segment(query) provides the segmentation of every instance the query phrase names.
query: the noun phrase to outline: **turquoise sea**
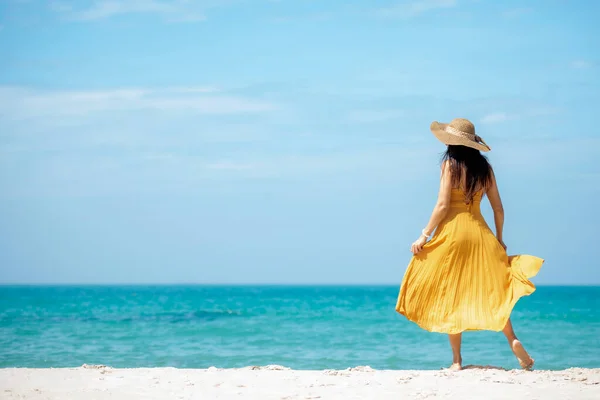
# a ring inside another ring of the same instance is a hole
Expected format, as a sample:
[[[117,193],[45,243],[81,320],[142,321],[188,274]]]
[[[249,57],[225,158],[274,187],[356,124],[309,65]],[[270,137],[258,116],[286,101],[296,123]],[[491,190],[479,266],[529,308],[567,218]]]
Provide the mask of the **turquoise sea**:
[[[446,335],[425,332],[394,311],[398,287],[383,286],[65,286],[0,286],[0,367],[75,367],[84,364],[103,364],[115,367],[160,367],[199,368],[278,364],[297,369],[340,369],[360,365],[368,365],[377,369],[437,369],[449,363],[451,356]],[[513,324],[518,335],[536,360],[538,369],[562,369],[572,367],[600,367],[600,287],[539,287],[533,295],[520,300],[513,313]],[[517,365],[502,334],[493,332],[469,332],[464,334],[463,357],[466,364],[490,365],[514,369]]]

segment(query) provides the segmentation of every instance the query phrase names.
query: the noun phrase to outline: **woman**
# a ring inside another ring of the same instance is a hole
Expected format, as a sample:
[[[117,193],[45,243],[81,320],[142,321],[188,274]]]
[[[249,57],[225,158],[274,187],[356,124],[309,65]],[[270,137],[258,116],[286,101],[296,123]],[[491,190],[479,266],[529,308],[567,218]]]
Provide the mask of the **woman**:
[[[448,146],[442,162],[440,188],[437,203],[430,218],[421,235],[412,245],[411,250],[414,254],[403,279],[396,307],[398,312],[428,331],[448,333],[453,355],[451,370],[462,370],[461,343],[461,332],[472,330],[503,331],[522,368],[532,369],[534,362],[514,333],[509,315],[520,297],[531,294],[536,287],[527,279],[536,275],[545,260],[526,255],[508,257],[503,239],[504,212],[492,167],[480,151],[486,152],[491,150],[480,137],[476,135],[474,125],[466,119],[455,119],[448,124],[433,122],[430,129],[438,139]],[[480,203],[484,195],[488,198],[493,209],[496,232],[495,237],[480,212]]]

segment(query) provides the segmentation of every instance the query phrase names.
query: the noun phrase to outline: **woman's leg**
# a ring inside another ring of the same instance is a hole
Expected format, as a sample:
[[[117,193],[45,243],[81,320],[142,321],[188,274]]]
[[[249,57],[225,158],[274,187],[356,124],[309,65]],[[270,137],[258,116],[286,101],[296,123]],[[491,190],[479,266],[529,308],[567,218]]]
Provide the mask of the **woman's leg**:
[[[530,369],[534,366],[534,361],[529,355],[525,349],[522,344],[517,338],[514,332],[510,319],[509,319],[504,327],[503,332],[506,337],[513,352],[517,358],[520,364],[523,369]]]
[[[452,364],[449,369],[452,370],[461,370],[462,368],[461,346],[462,334],[460,333],[458,334],[450,334],[449,339],[452,350],[453,356],[453,360]]]

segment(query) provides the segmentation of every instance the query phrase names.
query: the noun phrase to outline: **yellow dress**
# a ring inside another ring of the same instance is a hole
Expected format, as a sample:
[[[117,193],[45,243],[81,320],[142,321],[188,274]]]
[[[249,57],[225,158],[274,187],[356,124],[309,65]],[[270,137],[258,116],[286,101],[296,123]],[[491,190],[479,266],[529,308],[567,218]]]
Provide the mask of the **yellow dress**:
[[[428,331],[454,334],[470,330],[484,330],[499,331],[503,329],[516,302],[522,297],[535,292],[535,286],[528,280],[537,274],[543,263],[543,259],[528,255],[508,256],[485,221],[480,211],[481,193],[476,194],[471,204],[465,204],[463,190],[452,189],[450,208],[448,214],[438,226],[434,235],[419,254],[413,257],[405,273],[395,310]]]

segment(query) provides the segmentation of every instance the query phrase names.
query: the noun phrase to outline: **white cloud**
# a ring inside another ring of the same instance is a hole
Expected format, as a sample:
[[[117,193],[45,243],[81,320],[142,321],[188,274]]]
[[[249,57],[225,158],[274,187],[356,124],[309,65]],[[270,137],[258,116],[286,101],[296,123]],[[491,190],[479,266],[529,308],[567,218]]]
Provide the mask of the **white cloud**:
[[[336,14],[329,12],[322,12],[318,13],[315,13],[303,15],[301,14],[299,15],[297,14],[285,16],[280,16],[270,19],[271,22],[278,23],[286,23],[295,21],[299,21],[318,22],[331,20]]]
[[[210,181],[235,182],[240,180],[307,179],[314,183],[335,175],[337,183],[345,180],[355,185],[355,179],[362,177],[363,182],[386,181],[416,181],[428,174],[432,176],[437,172],[438,151],[426,147],[386,146],[374,148],[338,150],[324,153],[299,152],[245,151],[225,156],[220,152],[188,152],[175,149],[125,152],[116,153],[71,151],[63,152],[45,152],[42,157],[33,157],[29,154],[4,154],[0,159],[0,171],[17,171],[25,161],[28,165],[27,175],[0,173],[0,182],[5,190],[0,193],[0,197],[10,196],[124,194],[129,193],[177,191],[184,193],[211,189],[201,183]],[[414,173],[404,172],[417,165],[427,165]]]
[[[168,22],[190,22],[188,23],[195,22],[200,22],[206,20],[205,16],[201,14],[192,14],[188,15],[181,15],[173,17],[167,19]]]
[[[255,168],[257,164],[224,161],[217,162],[211,163],[206,166],[208,169],[217,170],[233,170],[237,171],[242,170],[249,170]]]
[[[214,93],[219,91],[219,89],[215,87],[207,86],[195,87],[197,86],[183,87],[177,86],[175,87],[171,87],[167,89],[169,92],[182,93]]]
[[[555,115],[561,113],[563,110],[557,107],[541,106],[539,107],[534,107],[530,108],[524,112],[523,117],[535,117]]]
[[[594,161],[597,157],[597,149],[600,144],[600,138],[590,138],[569,136],[548,138],[541,140],[537,137],[532,135],[527,135],[519,140],[500,141],[495,145],[491,145],[498,154],[510,154],[510,157],[497,157],[494,162],[503,169],[514,171],[523,174],[527,173],[537,177],[541,176],[557,178],[557,174],[568,174],[572,176],[592,173],[598,173],[598,166]]]
[[[219,115],[230,114],[267,112],[278,108],[275,104],[247,97],[226,95],[208,87],[182,87],[155,89],[143,88],[120,88],[105,90],[79,91],[47,90],[40,90],[15,87],[0,87],[0,108],[6,118],[19,119],[37,117],[72,117],[85,116],[108,111],[124,111],[145,110],[166,112],[171,111],[186,111],[190,113]]]
[[[381,122],[400,118],[406,115],[406,114],[403,110],[390,109],[386,110],[356,110],[352,112],[348,115],[348,119],[350,122],[365,123]]]
[[[506,18],[518,18],[525,15],[532,13],[533,9],[529,7],[520,7],[516,8],[508,9],[502,12],[502,16]]]
[[[83,21],[98,20],[124,14],[154,14],[164,16],[168,21],[177,22],[191,22],[205,20],[201,7],[210,5],[205,2],[193,2],[185,0],[97,0],[87,7],[77,9],[65,2],[54,2],[50,5],[54,10],[63,14],[69,19]]]
[[[172,153],[149,153],[144,156],[145,161],[146,160],[155,161],[168,161],[175,160],[178,156]]]
[[[509,120],[515,118],[503,112],[498,112],[494,113],[488,114],[481,118],[481,123],[486,124],[493,124],[505,122]]]
[[[381,8],[376,11],[377,15],[384,17],[409,18],[417,16],[432,11],[457,7],[457,0],[418,0],[416,1],[406,2],[401,2],[388,7]]]
[[[63,1],[51,1],[49,5],[50,9],[57,12],[62,12],[67,13],[72,11],[73,10],[71,5]]]
[[[500,112],[490,113],[484,116],[479,120],[483,124],[497,124],[509,121],[520,120],[555,115],[561,113],[562,109],[555,107],[539,106],[537,107],[530,107],[521,109],[519,112],[512,113]]]
[[[584,60],[575,60],[571,62],[571,67],[575,69],[587,69],[592,67],[593,65],[592,63]]]

